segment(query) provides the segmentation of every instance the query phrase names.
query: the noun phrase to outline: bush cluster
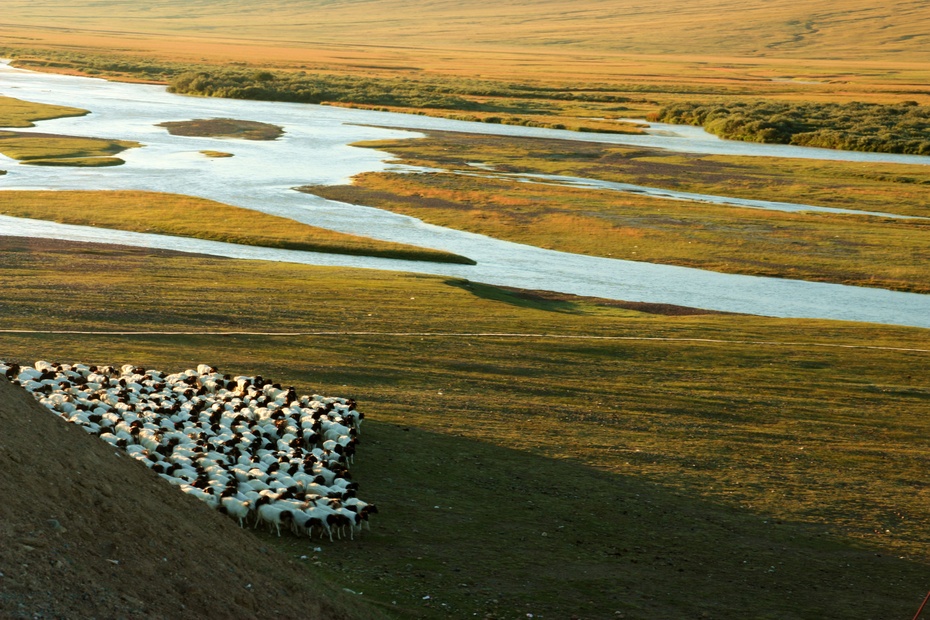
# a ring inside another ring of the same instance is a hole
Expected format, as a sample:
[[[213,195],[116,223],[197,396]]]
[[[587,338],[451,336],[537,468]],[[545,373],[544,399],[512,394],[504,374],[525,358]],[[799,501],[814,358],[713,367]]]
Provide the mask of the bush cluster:
[[[529,100],[595,101],[612,103],[626,101],[623,97],[597,92],[576,93],[554,89],[512,84],[498,84],[468,80],[441,82],[403,78],[380,78],[300,72],[277,72],[237,69],[188,71],[172,77],[169,83],[169,91],[174,93],[232,98],[311,103],[350,103],[368,105],[472,111],[497,111],[505,108],[499,103],[485,103],[469,97],[515,98]]]
[[[828,103],[765,102],[701,103],[688,102],[673,104],[650,116],[653,121],[702,126],[707,131],[723,138],[755,142],[788,144],[846,150],[930,155],[930,106],[921,106],[912,101],[888,105],[852,102],[844,104]]]

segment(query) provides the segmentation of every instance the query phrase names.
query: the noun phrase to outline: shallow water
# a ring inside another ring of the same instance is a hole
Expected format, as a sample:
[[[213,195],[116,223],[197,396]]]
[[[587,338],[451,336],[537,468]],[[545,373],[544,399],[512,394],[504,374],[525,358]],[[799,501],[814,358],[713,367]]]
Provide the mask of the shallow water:
[[[446,250],[476,259],[478,266],[437,264],[267,249],[180,238],[113,231],[12,218],[0,218],[0,234],[128,244],[253,259],[398,270],[462,277],[488,283],[636,301],[664,303],[773,316],[827,318],[930,327],[930,296],[827,284],[723,274],[691,269],[554,252],[425,224],[415,219],[376,209],[329,201],[292,190],[302,184],[342,184],[359,172],[392,168],[385,153],[347,146],[356,141],[418,135],[382,126],[463,131],[644,145],[700,152],[745,152],[747,148],[757,154],[791,153],[785,156],[809,156],[815,151],[840,159],[930,163],[930,158],[754,145],[702,138],[693,128],[658,128],[682,133],[679,137],[594,134],[484,124],[321,106],[172,96],[159,86],[126,84],[16,70],[0,65],[0,93],[28,100],[83,107],[94,112],[86,117],[43,121],[36,131],[138,140],[147,146],[120,154],[128,164],[116,168],[84,169],[30,167],[0,157],[0,166],[10,173],[0,179],[0,187],[10,189],[133,189],[190,194],[290,218],[316,226],[393,241]],[[277,141],[261,142],[173,136],[155,124],[165,121],[225,117],[281,124],[287,133]],[[235,153],[233,158],[209,159],[197,152],[208,149]]]

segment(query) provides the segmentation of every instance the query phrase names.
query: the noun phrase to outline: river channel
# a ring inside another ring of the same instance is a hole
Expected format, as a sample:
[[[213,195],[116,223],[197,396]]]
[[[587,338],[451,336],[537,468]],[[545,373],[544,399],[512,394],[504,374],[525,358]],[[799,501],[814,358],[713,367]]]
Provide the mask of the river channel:
[[[126,165],[99,169],[26,166],[0,156],[0,167],[9,173],[0,177],[0,189],[130,189],[190,194],[334,230],[449,251],[477,260],[474,266],[404,261],[270,249],[1,217],[0,234],[152,247],[250,259],[408,271],[465,278],[486,283],[627,300],[663,303],[779,317],[823,318],[930,327],[930,296],[804,281],[734,275],[677,267],[555,252],[425,224],[419,220],[368,207],[330,201],[292,190],[301,185],[346,183],[355,173],[398,168],[387,153],[347,146],[356,141],[418,136],[418,128],[638,145],[690,152],[930,164],[927,157],[836,151],[724,141],[691,127],[657,126],[655,135],[583,134],[565,131],[464,122],[436,118],[311,105],[186,97],[169,94],[161,87],[21,71],[0,63],[0,94],[37,102],[76,106],[93,111],[89,116],[40,122],[32,131],[136,140],[146,146],[121,153]],[[267,122],[285,127],[285,136],[271,143],[172,136],[157,123],[215,116]],[[235,158],[209,159],[198,152],[209,149],[234,153]]]

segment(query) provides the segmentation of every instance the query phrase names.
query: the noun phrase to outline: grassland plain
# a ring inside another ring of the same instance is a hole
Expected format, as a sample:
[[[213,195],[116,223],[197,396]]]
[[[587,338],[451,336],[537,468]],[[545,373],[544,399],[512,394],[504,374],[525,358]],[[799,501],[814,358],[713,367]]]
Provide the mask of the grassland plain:
[[[289,219],[190,196],[137,191],[55,191],[13,190],[3,192],[0,213],[11,216],[56,221],[62,223],[167,235],[174,235],[249,245],[307,251],[469,264],[475,264],[472,260],[452,253],[346,234],[299,223]]]
[[[264,374],[306,391],[357,398],[368,417],[355,473],[367,498],[383,510],[362,541],[329,546],[315,555],[308,540],[265,538],[291,554],[316,556],[307,569],[338,579],[362,598],[402,617],[581,617],[856,618],[905,616],[915,610],[925,592],[930,520],[925,490],[930,382],[922,369],[930,355],[930,331],[839,322],[780,320],[734,315],[667,316],[643,313],[582,298],[556,298],[427,276],[237,261],[146,250],[0,237],[3,330],[0,345],[9,360],[55,359],[130,363],[178,370],[205,360],[233,373]]]
[[[135,142],[26,132],[0,131],[0,153],[32,165],[59,165],[83,167],[122,165],[123,160],[112,156],[127,149],[141,146]],[[26,101],[10,97],[0,96],[0,127],[24,128],[33,126],[36,121],[90,114],[88,110]]]
[[[86,167],[119,165],[124,163],[121,159],[108,156],[137,144],[127,142],[4,131],[0,131],[0,152],[11,158],[21,160],[33,165],[62,165]],[[22,128],[33,127],[35,121],[65,117],[87,115],[89,111],[76,108],[35,103],[10,97],[0,96],[0,127]],[[0,171],[0,176],[6,172]]]
[[[781,212],[688,202],[500,178],[499,173],[537,173],[576,176],[707,194],[800,203],[930,217],[929,167],[677,154],[659,150],[535,139],[432,132],[427,139],[368,142],[361,144],[396,154],[403,163],[435,169],[447,169],[454,173],[367,173],[356,176],[350,186],[314,186],[300,189],[326,198],[392,210],[435,224],[556,250],[744,274],[824,281],[928,293],[930,220],[903,220],[868,216]],[[473,163],[493,167],[492,173]]]
[[[526,2],[503,0],[492,7],[477,0],[439,0],[425,4],[402,0],[305,0],[301,1],[269,0],[248,7],[232,0],[208,0],[193,7],[180,0],[168,0],[144,11],[131,1],[55,0],[37,5],[26,0],[9,0],[4,10],[4,26],[10,30],[89,34],[104,32],[117,38],[114,47],[123,45],[123,39],[187,37],[197,36],[210,42],[246,41],[254,45],[273,45],[309,48],[395,47],[457,50],[507,50],[556,55],[592,51],[604,53],[621,50],[641,54],[718,54],[867,59],[905,59],[914,62],[930,59],[930,43],[926,35],[929,18],[920,3],[897,0],[880,4],[869,0],[829,1],[813,7],[799,0],[745,3],[737,0],[675,0],[651,6],[605,0],[582,0],[573,4],[571,12],[558,0],[537,0],[532,3],[533,18],[528,20]],[[48,26],[51,15],[57,18],[54,26]]]

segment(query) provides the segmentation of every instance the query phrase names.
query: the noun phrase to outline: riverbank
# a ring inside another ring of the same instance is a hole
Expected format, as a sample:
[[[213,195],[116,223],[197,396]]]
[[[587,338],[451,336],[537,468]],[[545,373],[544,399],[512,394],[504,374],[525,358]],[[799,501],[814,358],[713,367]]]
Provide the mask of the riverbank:
[[[74,175],[64,170],[12,167],[3,182],[6,188],[93,189],[127,189],[174,193],[181,186],[186,193],[332,230],[440,250],[474,259],[479,265],[431,265],[267,249],[116,231],[102,231],[53,223],[4,219],[4,233],[131,244],[247,258],[436,273],[492,284],[650,303],[661,303],[743,313],[795,317],[816,317],[929,326],[930,298],[920,295],[772,278],[755,278],[670,266],[554,252],[433,226],[382,210],[323,200],[295,192],[292,188],[310,183],[328,185],[344,183],[356,173],[394,169],[383,152],[349,147],[351,143],[411,135],[385,126],[456,130],[474,134],[491,129],[498,134],[561,139],[567,137],[589,144],[616,144],[621,140],[635,146],[668,146],[674,149],[741,149],[753,145],[706,142],[690,136],[615,136],[457,122],[431,118],[306,105],[179,97],[157,87],[24,72],[6,68],[1,77],[25,97],[48,103],[80,100],[97,113],[83,118],[45,121],[60,132],[102,136],[117,135],[147,144],[124,154],[128,165]],[[274,142],[236,141],[172,136],[155,125],[169,119],[210,117],[254,120],[284,127],[286,134]],[[199,152],[206,149],[234,153],[233,158],[208,159]],[[884,158],[873,154],[828,152],[831,157]],[[815,156],[799,147],[779,147],[787,153]]]

